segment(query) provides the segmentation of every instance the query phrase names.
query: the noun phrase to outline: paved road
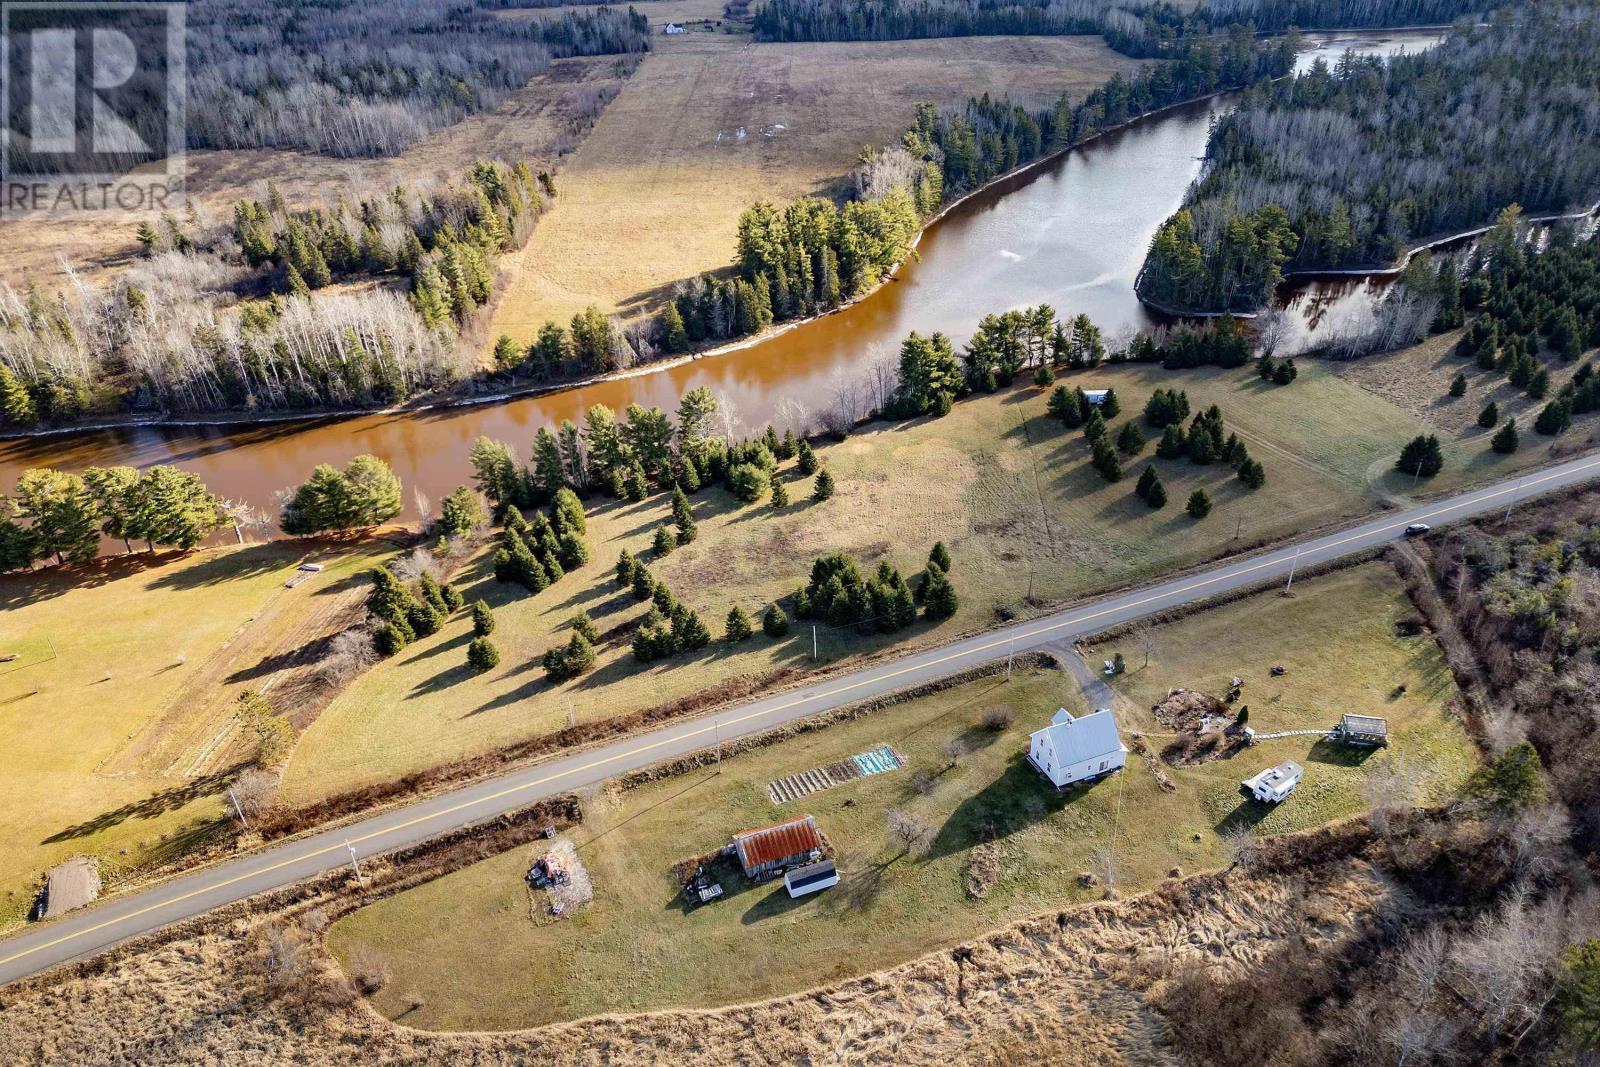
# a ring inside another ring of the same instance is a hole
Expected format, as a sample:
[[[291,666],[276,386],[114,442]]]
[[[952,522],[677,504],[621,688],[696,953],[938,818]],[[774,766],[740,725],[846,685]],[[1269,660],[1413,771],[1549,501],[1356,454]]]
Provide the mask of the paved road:
[[[466,824],[483,821],[555,793],[576,789],[641,767],[800,718],[934,680],[1049,643],[1075,639],[1183,604],[1271,579],[1286,579],[1293,572],[1397,540],[1409,522],[1447,523],[1506,508],[1508,504],[1600,476],[1600,456],[1589,456],[1475,491],[1386,515],[1332,534],[968,638],[635,737],[512,772],[367,818],[344,828],[326,831],[204,869],[36,927],[0,944],[0,984],[103,949],[129,938],[264,891],[271,890],[363,858],[428,839]]]

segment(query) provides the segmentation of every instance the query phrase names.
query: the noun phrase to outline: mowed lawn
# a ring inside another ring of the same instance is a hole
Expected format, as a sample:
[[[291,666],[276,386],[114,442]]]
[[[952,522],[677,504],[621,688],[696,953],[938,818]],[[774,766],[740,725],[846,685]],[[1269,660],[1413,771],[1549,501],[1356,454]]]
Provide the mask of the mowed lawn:
[[[668,499],[660,493],[638,504],[592,498],[588,527],[592,561],[537,597],[492,581],[486,551],[461,585],[468,598],[483,597],[496,607],[502,666],[478,675],[464,664],[470,623],[464,615],[361,678],[307,731],[290,763],[285,798],[299,802],[481,752],[579,720],[614,716],[705,689],[724,680],[792,667],[806,672],[845,656],[929,643],[1210,558],[1234,546],[1283,537],[1369,509],[1368,468],[1382,456],[1393,455],[1422,424],[1390,404],[1311,363],[1291,387],[1264,386],[1247,370],[1173,373],[1151,368],[1109,368],[1066,378],[1068,385],[1116,386],[1126,419],[1137,417],[1150,390],[1170,385],[1186,389],[1196,410],[1215,402],[1267,470],[1267,486],[1252,493],[1225,466],[1153,459],[1154,438],[1119,483],[1108,484],[1091,468],[1086,440],[1047,416],[1044,392],[1030,386],[962,402],[944,419],[882,425],[818,451],[838,482],[833,499],[811,503],[811,481],[783,468],[793,503],[779,514],[764,503],[743,508],[718,487],[693,497],[700,537],[659,562],[649,552],[653,532],[668,519]],[[720,638],[727,609],[737,603],[752,613],[805,583],[813,558],[832,551],[850,551],[869,568],[886,558],[909,575],[919,570],[938,539],[950,546],[961,610],[937,627],[924,622],[893,637],[867,637],[819,626],[813,664],[811,624],[798,624],[784,641],[764,637],[644,666],[633,660],[624,628],[646,610],[612,582],[615,558],[623,547],[640,557]],[[538,660],[548,646],[567,639],[566,621],[581,608],[616,639],[603,643],[595,672],[558,686],[546,681]],[[1140,468],[1156,461],[1171,501],[1155,513],[1132,493]],[[1217,503],[1210,518],[1196,523],[1182,511],[1188,493],[1203,485]]]
[[[387,1015],[430,1029],[505,1029],[612,1011],[711,1006],[780,995],[886,967],[1017,918],[1103,896],[1108,851],[1119,894],[1147,888],[1177,868],[1189,873],[1227,862],[1221,832],[1239,825],[1267,833],[1305,829],[1362,810],[1362,776],[1391,757],[1417,769],[1421,800],[1445,796],[1471,771],[1475,752],[1444,707],[1454,690],[1431,638],[1397,638],[1392,623],[1406,612],[1398,581],[1386,567],[1374,565],[1306,581],[1294,599],[1259,596],[1161,626],[1150,668],[1122,679],[1124,731],[1141,725],[1136,709],[1168,684],[1213,687],[1237,669],[1249,675],[1253,721],[1266,725],[1332,721],[1344,709],[1383,710],[1396,731],[1394,749],[1364,760],[1308,752],[1307,737],[1267,743],[1231,761],[1169,771],[1177,790],[1165,792],[1136,755],[1123,775],[1057,795],[1023,760],[1029,733],[1046,723],[1057,706],[1087,710],[1066,673],[1033,668],[969,683],[725,760],[720,771],[701,769],[626,791],[602,789],[584,797],[585,822],[571,832],[595,886],[595,902],[567,920],[533,919],[523,876],[536,849],[517,848],[356,912],[333,925],[329,942],[342,961],[390,975],[374,1002]],[[790,901],[780,881],[755,887],[731,878],[723,900],[685,912],[670,876],[672,862],[726,845],[732,833],[803,813],[812,813],[838,852],[841,885],[802,900]],[[907,767],[777,806],[765,792],[769,782],[888,742],[908,757]],[[1239,779],[1289,755],[1307,763],[1307,779],[1290,802],[1267,814],[1239,793]],[[908,855],[886,829],[886,813],[899,809],[924,821],[933,836]],[[967,892],[976,846],[995,851],[994,882],[981,899]],[[1276,699],[1256,689],[1256,662],[1291,665]],[[1012,709],[1015,721],[1001,733],[983,729],[983,712],[996,705]],[[951,767],[945,748],[959,738],[967,751]],[[1407,697],[1386,703],[1385,693],[1405,683]]]
[[[79,852],[100,857],[105,875],[174,856],[206,837],[222,811],[224,782],[214,777],[129,772],[121,759],[147,725],[160,716],[193,678],[212,667],[230,644],[241,639],[256,616],[270,612],[271,625],[289,630],[316,607],[316,599],[393,550],[381,542],[339,550],[282,542],[275,544],[205,550],[178,559],[169,554],[108,558],[90,566],[0,577],[0,653],[17,657],[0,666],[0,912],[0,927],[21,918],[33,901],[33,889],[43,869]],[[301,559],[315,558],[328,567],[314,582],[289,591],[283,585]]]

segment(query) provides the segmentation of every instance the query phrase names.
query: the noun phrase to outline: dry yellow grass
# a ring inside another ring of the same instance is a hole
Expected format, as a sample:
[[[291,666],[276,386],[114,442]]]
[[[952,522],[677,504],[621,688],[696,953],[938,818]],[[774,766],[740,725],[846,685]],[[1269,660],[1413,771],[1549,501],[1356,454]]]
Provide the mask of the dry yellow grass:
[[[744,34],[693,33],[656,39],[651,53],[562,172],[559,202],[524,250],[505,261],[512,275],[491,331],[529,340],[543,320],[564,320],[591,303],[609,311],[635,312],[652,306],[674,281],[729,265],[734,254],[736,217],[749,203],[831,192],[864,145],[896,140],[911,118],[916,101],[955,102],[986,91],[1037,106],[1067,91],[1077,98],[1134,63],[1110,51],[1099,38],[988,38],[821,44],[755,44]]]
[[[231,225],[233,202],[242,197],[264,198],[267,181],[276,181],[291,204],[333,203],[341,194],[350,200],[398,182],[411,185],[434,180],[455,180],[474,159],[525,160],[537,168],[553,166],[562,153],[577,145],[588,122],[578,117],[595,93],[615,90],[633,61],[616,56],[560,60],[494,110],[441,130],[400,155],[389,159],[345,160],[281,150],[198,151],[188,154],[188,206],[199,225]],[[0,221],[0,280],[20,287],[33,282],[49,288],[60,282],[63,262],[97,283],[103,272],[125,264],[139,251],[134,234],[140,221],[156,221],[155,214],[114,212],[56,218],[19,217]]]
[[[5,577],[3,651],[19,657],[0,669],[0,788],[0,927],[21,918],[32,901],[31,887],[45,867],[80,852],[99,857],[111,878],[132,867],[172,859],[207,839],[223,811],[225,781],[215,775],[237,751],[228,721],[230,697],[245,686],[272,689],[276,671],[258,666],[273,652],[289,651],[328,633],[327,605],[346,602],[354,574],[392,550],[382,542],[334,552],[299,544],[282,542],[198,552],[182,559],[111,558],[89,567]],[[314,580],[289,591],[283,584],[302,559],[319,559],[327,568]]]

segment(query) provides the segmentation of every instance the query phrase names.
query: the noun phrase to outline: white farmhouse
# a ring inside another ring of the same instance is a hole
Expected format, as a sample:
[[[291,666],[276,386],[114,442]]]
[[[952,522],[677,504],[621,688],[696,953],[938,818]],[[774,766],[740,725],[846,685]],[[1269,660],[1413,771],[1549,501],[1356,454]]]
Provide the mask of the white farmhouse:
[[[1303,774],[1303,767],[1289,759],[1277,766],[1264,770],[1252,777],[1243,781],[1242,785],[1249,790],[1256,800],[1267,803],[1279,803],[1293,792]]]
[[[1050,726],[1032,733],[1028,761],[1058,789],[1073,783],[1102,777],[1124,767],[1128,750],[1121,741],[1110,709],[1101,709],[1077,718],[1062,708],[1053,716]]]

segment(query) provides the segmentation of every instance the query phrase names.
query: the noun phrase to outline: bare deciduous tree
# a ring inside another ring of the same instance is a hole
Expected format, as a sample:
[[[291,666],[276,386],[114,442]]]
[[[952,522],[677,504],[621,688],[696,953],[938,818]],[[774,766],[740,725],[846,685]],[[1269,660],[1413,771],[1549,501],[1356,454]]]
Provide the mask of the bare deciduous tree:
[[[891,809],[885,815],[886,827],[890,835],[901,847],[901,855],[906,855],[921,848],[932,836],[932,829],[929,823],[921,817],[901,809]]]

